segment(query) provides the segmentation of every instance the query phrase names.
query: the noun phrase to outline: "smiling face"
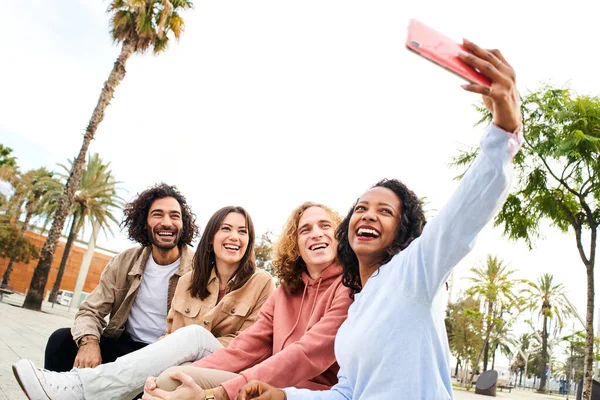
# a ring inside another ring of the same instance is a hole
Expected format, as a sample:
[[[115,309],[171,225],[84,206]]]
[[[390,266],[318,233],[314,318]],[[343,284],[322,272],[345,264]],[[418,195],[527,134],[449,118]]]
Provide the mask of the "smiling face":
[[[401,201],[392,190],[382,187],[374,187],[363,194],[359,199],[355,207],[349,223],[348,240],[359,261],[359,265],[367,267],[379,266],[378,263],[385,259],[387,250],[393,243],[397,232],[401,214]]]
[[[174,197],[165,197],[154,201],[150,207],[147,218],[147,229],[148,237],[153,247],[155,247],[160,250],[171,250],[177,246],[182,232],[182,216],[180,204]]]
[[[328,212],[322,208],[317,206],[306,208],[299,219],[297,232],[298,238],[299,253],[306,265],[309,273],[313,278],[322,272],[325,268],[333,263],[336,257],[337,247],[337,242],[335,238],[335,229],[334,224]]]
[[[224,264],[237,266],[245,254],[248,248],[249,236],[247,224],[244,215],[236,212],[229,212],[214,235],[212,243],[216,261],[218,265]]]

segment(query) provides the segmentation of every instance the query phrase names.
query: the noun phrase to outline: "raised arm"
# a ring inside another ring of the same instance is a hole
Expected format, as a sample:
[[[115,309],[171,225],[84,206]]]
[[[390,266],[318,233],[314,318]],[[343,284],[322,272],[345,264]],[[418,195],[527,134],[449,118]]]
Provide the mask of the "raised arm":
[[[514,71],[498,50],[484,50],[473,44],[465,41],[465,46],[474,53],[461,56],[464,61],[481,71],[492,81],[491,87],[474,84],[462,86],[465,90],[482,94],[486,107],[493,113],[493,124],[488,129],[481,141],[481,152],[461,181],[457,189],[449,201],[424,229],[422,235],[407,250],[403,257],[408,257],[407,264],[412,266],[410,270],[400,272],[414,274],[411,279],[430,302],[439,288],[445,281],[453,267],[471,250],[477,235],[494,216],[508,196],[513,175],[512,159],[522,144],[521,118],[518,94],[516,88]]]

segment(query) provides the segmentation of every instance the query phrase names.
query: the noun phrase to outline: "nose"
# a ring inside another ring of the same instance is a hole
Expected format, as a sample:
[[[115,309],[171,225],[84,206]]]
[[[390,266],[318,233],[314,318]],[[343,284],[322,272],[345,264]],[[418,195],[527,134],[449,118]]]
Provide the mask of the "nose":
[[[370,211],[366,211],[362,216],[362,220],[367,221],[376,221],[376,217],[375,214]]]
[[[236,241],[239,239],[239,234],[237,230],[232,230],[229,235],[230,239],[232,239]]]
[[[315,238],[319,238],[323,236],[323,231],[320,226],[315,226],[312,231],[311,237]]]
[[[170,216],[168,215],[164,215],[162,218],[160,223],[162,226],[169,227],[173,226],[173,222]]]

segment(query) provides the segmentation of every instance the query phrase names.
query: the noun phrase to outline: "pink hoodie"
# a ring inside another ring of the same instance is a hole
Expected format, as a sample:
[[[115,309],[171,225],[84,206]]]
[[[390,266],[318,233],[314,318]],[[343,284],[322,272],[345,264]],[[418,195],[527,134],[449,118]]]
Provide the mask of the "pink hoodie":
[[[280,285],[263,306],[258,316],[257,322],[245,330],[232,341],[228,347],[217,350],[214,354],[195,362],[193,366],[222,370],[241,374],[241,376],[222,383],[230,398],[235,399],[240,389],[250,380],[257,379],[277,387],[287,387],[292,386],[317,390],[327,390],[337,382],[337,374],[339,367],[336,362],[334,352],[334,340],[339,327],[347,317],[348,308],[352,301],[349,296],[349,290],[341,284],[342,270],[339,265],[333,264],[326,268],[318,279],[313,280],[304,272],[302,278],[305,284],[303,292],[292,295]]]

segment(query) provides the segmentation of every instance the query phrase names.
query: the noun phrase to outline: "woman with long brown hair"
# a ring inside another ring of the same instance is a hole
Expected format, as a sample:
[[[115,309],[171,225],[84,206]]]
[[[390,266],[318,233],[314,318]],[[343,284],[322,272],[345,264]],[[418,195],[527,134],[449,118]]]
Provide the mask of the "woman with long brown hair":
[[[27,360],[22,360],[13,369],[23,389],[30,399],[58,398],[63,399],[130,399],[141,392],[148,375],[157,375],[168,367],[202,359],[230,343],[232,339],[255,322],[261,308],[275,288],[273,279],[268,273],[256,268],[254,257],[255,231],[250,215],[241,207],[229,206],[218,210],[209,220],[194,256],[191,271],[180,278],[175,292],[167,319],[167,329],[166,336],[154,343],[109,363],[93,368],[75,368],[71,371],[62,373],[46,371],[35,367]]]

